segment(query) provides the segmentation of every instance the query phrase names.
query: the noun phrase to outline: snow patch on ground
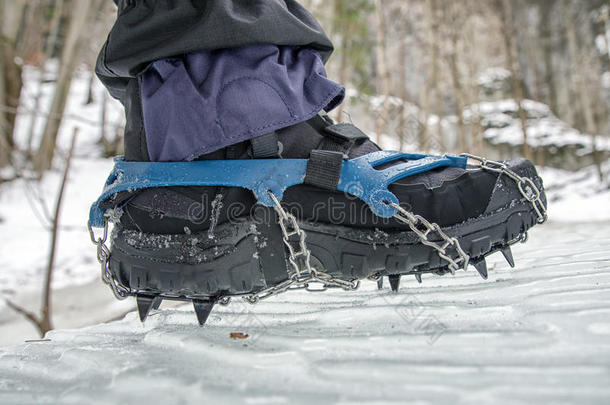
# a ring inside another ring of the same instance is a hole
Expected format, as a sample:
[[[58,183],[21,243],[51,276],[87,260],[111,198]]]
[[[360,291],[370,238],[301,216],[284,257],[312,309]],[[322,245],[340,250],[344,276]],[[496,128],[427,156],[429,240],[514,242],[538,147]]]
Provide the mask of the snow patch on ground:
[[[527,99],[522,101],[522,106],[527,115],[527,128],[528,144],[534,147],[554,147],[573,146],[580,149],[577,153],[586,154],[592,152],[593,142],[592,137],[573,128],[553,115],[550,109],[546,104]],[[507,99],[495,101],[487,101],[469,106],[464,111],[464,118],[467,120],[477,113],[481,116],[481,123],[486,129],[484,133],[485,138],[494,144],[500,144],[523,145],[523,139],[521,122],[518,118],[518,106],[514,99]],[[595,142],[597,150],[610,151],[610,137],[597,136]]]
[[[538,168],[539,173],[543,179],[549,206],[549,221],[572,222],[610,221],[610,185],[599,182],[597,171],[593,166],[574,172],[551,168]],[[610,177],[610,160],[601,167],[606,174],[606,178]]]
[[[4,185],[0,188],[0,296],[12,296],[17,289],[27,289],[42,288],[42,277],[47,265],[51,235],[39,200],[45,201],[46,210],[52,215],[58,186],[61,180],[61,174],[57,172],[49,172],[41,183],[29,180],[20,179]],[[98,266],[95,257],[95,249],[91,243],[86,226],[90,204],[97,198],[102,187],[104,174],[109,172],[112,166],[111,159],[82,159],[78,158],[73,161],[72,172],[67,183],[61,217],[53,287],[58,288],[69,285],[89,282],[98,276]],[[0,309],[5,304],[0,298]]]
[[[93,83],[91,103],[85,104],[92,72],[81,66],[73,79],[66,105],[66,114],[58,134],[58,156],[65,156],[75,127],[80,129],[63,203],[53,285],[54,289],[91,282],[99,276],[99,268],[95,258],[95,250],[90,241],[86,225],[90,205],[100,195],[105,179],[113,165],[112,159],[100,159],[99,126],[101,103],[105,90],[96,78]],[[42,182],[26,179],[32,176],[25,172],[23,178],[0,185],[0,311],[5,309],[3,298],[14,297],[16,290],[37,290],[42,288],[44,270],[47,264],[51,236],[47,217],[52,216],[55,206],[56,196],[63,170],[63,159],[55,159],[55,170],[45,173]],[[21,150],[26,150],[31,124],[33,128],[32,146],[36,147],[39,143],[45,120],[43,116],[31,114],[36,108],[35,97],[41,92],[38,111],[47,111],[50,104],[54,85],[52,79],[56,76],[57,64],[52,61],[47,65],[45,74],[30,66],[24,66],[23,75],[22,104],[16,120],[15,140]],[[118,101],[109,98],[107,106],[108,134],[113,126],[122,125],[124,113]],[[44,209],[40,201],[44,201]]]

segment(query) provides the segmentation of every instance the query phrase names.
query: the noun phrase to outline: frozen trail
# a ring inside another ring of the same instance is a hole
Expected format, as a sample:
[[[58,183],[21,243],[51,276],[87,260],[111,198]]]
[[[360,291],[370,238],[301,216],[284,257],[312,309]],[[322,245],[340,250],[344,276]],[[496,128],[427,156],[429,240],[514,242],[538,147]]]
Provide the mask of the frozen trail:
[[[529,243],[514,248],[516,268],[511,270],[500,255],[491,256],[489,281],[482,281],[474,270],[444,277],[424,276],[423,285],[404,277],[400,293],[378,292],[374,283],[365,283],[358,292],[333,291],[315,294],[294,292],[276,297],[254,307],[237,302],[214,310],[205,328],[199,328],[190,307],[162,310],[152,314],[143,326],[133,313],[121,321],[81,329],[50,332],[48,342],[32,343],[0,349],[0,403],[20,404],[36,401],[55,403],[131,403],[145,400],[155,403],[207,403],[220,400],[248,403],[402,403],[408,400],[424,403],[610,403],[610,222],[595,224],[546,224],[531,231]],[[248,339],[230,339],[230,332],[248,333]]]

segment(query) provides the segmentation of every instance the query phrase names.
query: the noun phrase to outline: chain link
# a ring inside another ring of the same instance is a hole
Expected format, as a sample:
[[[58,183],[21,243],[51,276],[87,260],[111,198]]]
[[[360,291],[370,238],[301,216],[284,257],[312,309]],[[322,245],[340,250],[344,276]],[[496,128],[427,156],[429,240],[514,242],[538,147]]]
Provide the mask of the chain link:
[[[448,262],[448,266],[452,274],[457,270],[461,268],[465,270],[469,262],[469,256],[461,247],[457,239],[449,236],[443,231],[439,225],[435,223],[431,223],[421,216],[412,213],[395,203],[389,204],[397,210],[394,218],[408,225],[413,232],[418,236],[422,244],[431,247],[436,250],[439,257]],[[441,239],[443,244],[439,244],[429,239],[430,234],[437,234]],[[451,246],[458,253],[458,258],[453,258],[448,254],[447,249]]]
[[[264,299],[281,293],[291,289],[305,289],[310,292],[319,291],[323,291],[329,288],[342,288],[345,290],[356,290],[359,286],[359,280],[344,280],[334,277],[311,266],[311,253],[306,244],[306,234],[299,226],[295,217],[283,209],[279,201],[273,193],[269,191],[269,194],[274,203],[274,208],[278,215],[278,220],[282,233],[283,241],[288,249],[288,261],[290,265],[288,272],[288,280],[254,294],[244,296],[243,298],[249,303],[254,304]],[[323,284],[321,288],[313,288],[313,283],[318,283]],[[298,241],[290,240],[297,235]]]
[[[518,188],[523,197],[531,204],[537,216],[537,222],[540,224],[544,223],[548,217],[546,208],[541,199],[541,192],[531,178],[520,176],[516,173],[508,168],[506,164],[501,162],[489,160],[485,158],[466,153],[460,155],[469,158],[478,161],[483,169],[505,175],[517,183]]]
[[[103,233],[102,237],[97,238],[90,223],[87,224],[91,240],[97,247],[97,259],[101,267],[101,278],[104,283],[108,285],[117,299],[122,300],[128,297],[129,291],[125,288],[119,285],[111,273],[109,265],[110,259],[110,251],[106,245],[108,234],[108,220],[106,218],[103,225]]]

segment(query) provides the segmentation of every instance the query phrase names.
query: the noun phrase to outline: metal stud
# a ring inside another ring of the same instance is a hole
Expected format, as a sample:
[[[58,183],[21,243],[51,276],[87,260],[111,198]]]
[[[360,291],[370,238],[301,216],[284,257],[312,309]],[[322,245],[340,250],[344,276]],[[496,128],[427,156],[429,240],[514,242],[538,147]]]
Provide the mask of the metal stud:
[[[487,267],[485,259],[482,259],[476,262],[472,262],[473,265],[482,278],[486,280],[488,278],[488,274]]]
[[[199,325],[203,326],[207,320],[213,308],[215,301],[213,300],[205,300],[193,299],[193,304]]]
[[[157,301],[159,301],[159,306],[161,300],[157,297],[149,295],[145,295],[137,294],[136,301],[139,317],[142,322],[144,322],[149,314],[151,310]]]
[[[154,298],[152,309],[154,310],[158,310],[163,300],[161,297],[158,296]]]
[[[516,266],[515,265],[512,253],[510,246],[507,246],[501,250],[502,253],[505,259],[508,263],[511,268],[513,268]]]
[[[388,277],[390,284],[391,289],[393,292],[397,292],[399,288],[400,280],[401,276],[399,275],[389,275]]]

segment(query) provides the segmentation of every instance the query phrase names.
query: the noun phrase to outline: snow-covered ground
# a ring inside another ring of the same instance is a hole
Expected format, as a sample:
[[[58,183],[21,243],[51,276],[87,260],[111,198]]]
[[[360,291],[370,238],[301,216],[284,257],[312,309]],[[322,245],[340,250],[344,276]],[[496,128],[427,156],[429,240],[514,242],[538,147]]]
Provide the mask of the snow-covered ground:
[[[0,349],[0,403],[185,403],[371,403],[576,403],[608,403],[610,399],[610,222],[579,224],[550,223],[532,230],[529,243],[514,248],[517,267],[511,270],[499,255],[490,257],[490,279],[483,282],[473,270],[446,277],[425,277],[422,285],[407,279],[398,295],[385,289],[379,293],[370,281],[357,292],[332,291],[324,293],[289,292],[252,307],[238,302],[215,309],[204,329],[197,326],[191,308],[163,309],[152,314],[143,326],[132,312],[124,320],[75,330],[56,330],[47,335],[48,341],[28,343]],[[245,340],[229,338],[234,331],[249,335]]]
[[[537,168],[543,178],[550,209],[550,221],[570,222],[575,223],[593,221],[610,221],[610,183],[600,184],[597,171],[593,166],[574,172],[551,168]],[[610,181],[610,159],[601,166],[609,183]]]

